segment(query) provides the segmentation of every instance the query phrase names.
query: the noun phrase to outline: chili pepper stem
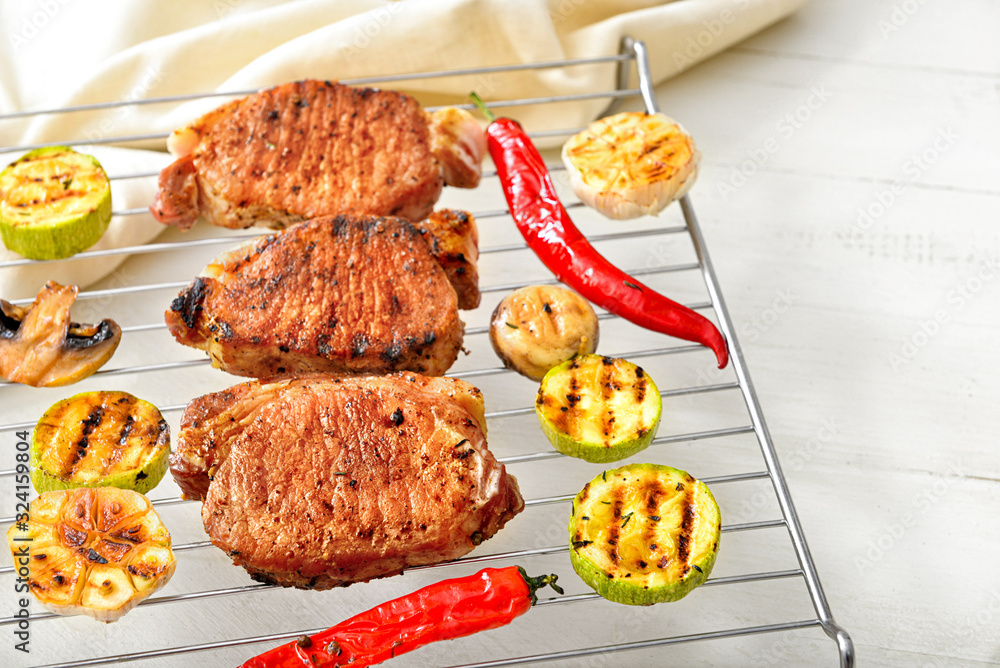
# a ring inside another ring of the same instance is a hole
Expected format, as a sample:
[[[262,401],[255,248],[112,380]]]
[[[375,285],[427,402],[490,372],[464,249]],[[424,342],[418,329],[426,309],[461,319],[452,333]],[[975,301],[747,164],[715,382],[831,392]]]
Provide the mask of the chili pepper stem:
[[[562,587],[556,584],[558,577],[556,574],[543,575],[535,577],[529,576],[523,567],[517,566],[518,571],[528,587],[532,606],[537,604],[537,590],[547,586],[551,587],[555,591],[560,594],[564,593]]]
[[[482,113],[486,116],[487,120],[491,123],[497,120],[497,118],[493,112],[488,108],[484,102],[475,91],[470,92],[470,97]]]

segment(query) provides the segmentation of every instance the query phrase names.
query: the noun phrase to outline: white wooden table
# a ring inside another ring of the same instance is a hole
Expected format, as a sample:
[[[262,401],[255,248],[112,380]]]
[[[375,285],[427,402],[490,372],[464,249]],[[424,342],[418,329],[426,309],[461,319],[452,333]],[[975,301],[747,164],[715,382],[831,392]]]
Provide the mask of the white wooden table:
[[[1000,664],[1000,459],[997,448],[1000,389],[1000,307],[1000,79],[1000,3],[972,0],[952,2],[815,0],[793,17],[658,88],[663,110],[683,121],[698,141],[706,165],[692,196],[835,617],[852,634],[861,666],[959,666]],[[808,666],[816,663],[790,639],[774,648],[774,664]],[[758,655],[750,665],[774,665]]]
[[[1000,4],[986,0],[866,2],[861,0],[813,0],[799,14],[658,87],[662,109],[684,123],[703,152],[703,169],[691,196],[833,612],[855,641],[859,666],[956,666],[1000,664],[1000,470],[996,448],[1000,361],[996,346],[1000,261],[1000,123]],[[834,644],[818,632],[763,635],[748,643],[699,643],[655,653],[608,655],[599,664],[658,666],[665,660],[691,666],[835,666]],[[272,598],[228,597],[168,618],[174,636],[158,646],[221,638],[226,616],[242,616],[249,627],[285,601],[283,626],[306,628],[321,614],[305,608],[297,592],[275,592]],[[207,369],[169,378],[185,397],[236,382]],[[65,621],[82,656],[100,653],[112,635],[94,631],[89,620]],[[548,632],[542,621],[476,638],[483,646],[510,654],[503,639]],[[401,660],[400,665],[438,665],[463,659],[458,643]],[[187,257],[149,265],[154,276],[192,276],[205,260]],[[779,618],[801,618],[804,609],[777,589],[760,599]],[[749,522],[774,517],[772,505],[749,503],[728,509],[727,521]],[[180,540],[198,540],[197,509],[191,504],[168,509],[182,528]],[[418,573],[364,586],[373,598],[433,576]],[[215,549],[185,555],[185,567],[192,581],[202,564],[226,561]],[[161,390],[134,373],[116,382],[157,402]],[[358,611],[328,594],[313,604],[326,618]],[[713,368],[692,365],[681,382],[713,382]],[[129,623],[137,638],[156,624],[152,616],[134,615]],[[208,583],[243,575],[224,565],[202,576]],[[646,262],[661,263],[670,245],[649,247]],[[480,195],[457,193],[449,204],[477,203]],[[565,540],[561,530],[539,537],[540,545]],[[678,454],[697,467],[697,449]],[[148,345],[173,345],[163,332]],[[204,659],[233,662],[236,652]],[[52,403],[39,399],[26,416]],[[165,659],[147,665],[186,665]]]

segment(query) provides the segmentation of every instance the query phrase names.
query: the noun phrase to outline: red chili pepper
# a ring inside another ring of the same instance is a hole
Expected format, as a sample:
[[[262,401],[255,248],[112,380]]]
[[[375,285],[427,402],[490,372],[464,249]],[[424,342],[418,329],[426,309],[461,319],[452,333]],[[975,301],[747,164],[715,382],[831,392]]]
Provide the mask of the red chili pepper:
[[[665,297],[613,265],[594,248],[575,225],[560,201],[544,162],[531,140],[518,123],[510,118],[497,118],[473,92],[473,99],[491,122],[487,128],[488,147],[498,172],[511,213],[518,228],[530,247],[559,280],[573,288],[590,301],[644,328],[702,344],[715,352],[720,369],[728,364],[728,351],[725,340],[713,323],[694,311]]]
[[[305,636],[253,658],[243,664],[243,668],[313,668],[321,666],[361,668],[374,665],[437,640],[453,639],[506,625],[529,610],[537,600],[535,591],[547,584],[560,593],[555,574],[530,578],[521,567],[513,566],[501,569],[488,568],[468,577],[445,580],[382,604],[312,636]]]

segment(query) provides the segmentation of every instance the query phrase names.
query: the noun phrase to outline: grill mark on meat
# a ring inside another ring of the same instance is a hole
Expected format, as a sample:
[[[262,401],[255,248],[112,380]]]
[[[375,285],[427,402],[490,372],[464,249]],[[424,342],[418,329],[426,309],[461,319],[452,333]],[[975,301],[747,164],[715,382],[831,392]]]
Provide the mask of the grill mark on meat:
[[[329,345],[330,335],[325,333],[317,335],[317,349],[320,355],[324,357],[329,358],[332,352],[331,346]]]

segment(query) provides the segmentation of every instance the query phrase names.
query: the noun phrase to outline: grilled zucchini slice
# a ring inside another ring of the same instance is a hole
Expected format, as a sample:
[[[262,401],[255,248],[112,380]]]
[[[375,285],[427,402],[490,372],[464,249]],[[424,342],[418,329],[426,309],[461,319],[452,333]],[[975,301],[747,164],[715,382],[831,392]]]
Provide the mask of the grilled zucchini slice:
[[[27,583],[30,591],[45,608],[59,615],[86,615],[104,622],[114,622],[167,582],[175,571],[176,561],[171,549],[170,536],[146,497],[136,492],[109,487],[48,491],[31,502],[28,509],[29,520],[12,525],[7,532],[7,539],[16,564],[27,554]]]
[[[631,456],[647,448],[655,436],[662,410],[662,401],[655,383],[640,367],[623,359],[584,354],[552,368],[542,380],[536,399],[536,410],[542,429],[557,451],[595,463],[614,462]]]
[[[29,152],[0,172],[0,236],[7,248],[27,258],[39,260],[59,259],[69,257],[93,245],[102,237],[111,220],[111,192],[109,179],[98,161],[93,157],[78,153],[65,146],[39,148]]]
[[[580,577],[606,599],[629,605],[648,605],[681,599],[707,579],[714,565],[718,551],[721,523],[719,508],[709,488],[685,472],[667,466],[651,464],[633,464],[602,473],[585,486],[574,499],[569,528],[571,563]]]
[[[491,316],[490,341],[495,351],[506,366],[531,379],[540,381],[549,369],[578,355],[594,353],[598,342],[599,326],[596,314],[588,301],[573,291],[559,286],[535,285],[515,290],[502,299]]]
[[[155,406],[128,393],[117,391],[96,391],[82,393],[56,403],[45,412],[35,427],[30,450],[31,478],[37,492],[93,486],[111,486],[145,493],[157,485],[167,471],[169,450],[169,426]]]

